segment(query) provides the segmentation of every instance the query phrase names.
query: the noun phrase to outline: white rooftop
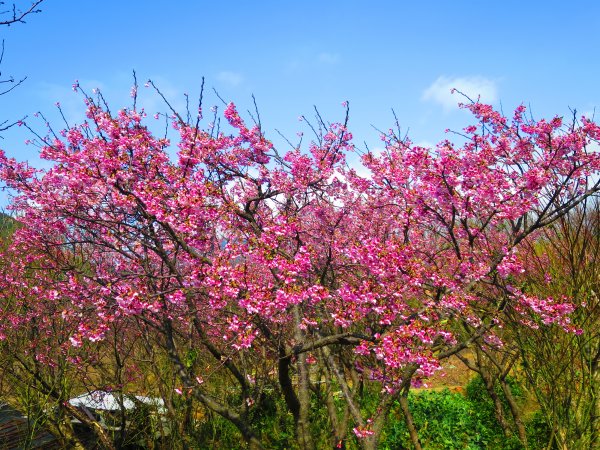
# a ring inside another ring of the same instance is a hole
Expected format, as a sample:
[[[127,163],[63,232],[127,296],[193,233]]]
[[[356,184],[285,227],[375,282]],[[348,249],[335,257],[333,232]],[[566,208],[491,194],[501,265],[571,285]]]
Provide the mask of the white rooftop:
[[[87,407],[88,409],[112,411],[117,411],[121,409],[118,396],[108,391],[94,391],[89,393],[80,395],[69,400],[70,404],[77,407]],[[147,405],[156,407],[160,413],[165,413],[164,402],[161,398],[136,395],[135,396],[123,395],[122,402],[125,410],[135,409],[136,405],[132,398],[138,399],[136,400]]]

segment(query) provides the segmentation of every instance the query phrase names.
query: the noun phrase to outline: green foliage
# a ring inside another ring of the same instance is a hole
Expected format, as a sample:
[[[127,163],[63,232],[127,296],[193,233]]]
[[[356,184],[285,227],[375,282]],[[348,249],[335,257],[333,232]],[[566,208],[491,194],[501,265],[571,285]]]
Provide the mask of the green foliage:
[[[478,412],[479,421],[490,429],[496,429],[498,433],[502,434],[502,430],[495,417],[494,406],[493,402],[486,390],[485,383],[481,377],[477,376],[470,381],[466,388],[466,397]],[[511,377],[507,377],[506,381],[510,388],[513,395],[517,401],[524,401],[524,392],[521,386]],[[501,399],[506,416],[510,414],[509,406],[502,391],[501,387],[497,384],[495,387],[496,395]],[[510,421],[510,416],[506,418]]]
[[[189,369],[190,368],[194,365],[198,358],[198,350],[194,348],[192,348],[187,351],[184,360],[185,367]]]
[[[544,418],[543,413],[539,410],[535,412],[527,423],[528,441],[531,449],[548,449],[548,442],[552,434],[551,430]],[[553,450],[557,449],[555,441],[550,449]]]
[[[261,440],[267,449],[296,449],[293,418],[287,410],[283,400],[274,392],[264,394],[256,408],[252,408],[249,414],[249,420],[257,430],[261,430]],[[209,412],[198,424],[196,436],[198,448],[236,450],[246,449],[247,445],[241,437],[236,427],[217,414]],[[231,401],[240,402],[238,398]]]
[[[466,396],[448,390],[415,392],[409,395],[409,405],[424,449],[432,450],[443,449],[468,449],[515,450],[523,448],[516,436],[506,438],[494,415],[493,405],[480,378],[474,378],[466,388]],[[381,448],[387,450],[402,448],[412,448],[408,431],[399,405],[396,404],[391,414],[381,442]],[[531,420],[526,425],[531,450],[545,449],[550,435],[548,428],[540,414],[534,414]],[[506,379],[516,400],[524,400],[524,391],[514,379]],[[505,401],[501,390],[498,386],[498,395]]]
[[[230,449],[232,450],[245,449],[246,446],[237,429],[232,423],[218,415],[211,412],[199,423],[197,430],[197,444],[202,445],[202,448],[220,450]]]
[[[419,391],[409,394],[409,405],[424,449],[516,450],[522,448],[516,437],[506,438],[494,415],[493,405],[486,392],[481,379],[476,378],[466,387],[466,395],[445,390],[439,391]],[[261,439],[269,449],[291,450],[297,448],[292,417],[279,393],[274,389],[259,400],[257,407],[250,409],[249,418],[255,429],[261,430]],[[228,421],[213,413],[207,413],[197,424],[193,444],[206,449],[226,449],[239,450],[248,448],[237,429]],[[380,449],[391,450],[412,448],[409,435],[400,406],[397,402],[391,411],[379,445]],[[331,426],[324,406],[314,395],[311,407],[311,422],[316,448],[331,448]],[[527,424],[530,448],[534,450],[546,448],[550,432],[541,414],[535,413]],[[514,379],[507,380],[516,399],[524,399],[524,391]],[[345,443],[347,450],[360,448],[350,429]],[[375,393],[365,393],[366,397],[375,396]],[[232,398],[232,402],[239,402],[240,398]],[[503,398],[500,388],[497,395]]]
[[[429,449],[442,449],[457,448],[474,449],[503,448],[497,446],[502,442],[503,437],[498,427],[491,426],[473,403],[459,393],[453,393],[446,389],[442,391],[431,391],[421,392],[409,395],[409,404],[423,447]],[[409,435],[399,405],[396,405],[391,419],[386,429],[382,448],[386,449],[411,448]]]
[[[483,379],[479,375],[470,381],[466,387],[466,397],[474,403],[481,404],[490,404],[493,410],[492,402],[487,393]],[[518,400],[523,400],[525,396],[524,390],[518,382],[512,377],[508,376],[506,379],[506,383],[508,384],[513,395]],[[497,394],[501,399],[505,399],[502,390],[498,384],[495,389]],[[508,404],[506,403],[503,405],[508,409]]]
[[[285,403],[279,394],[273,391],[269,393],[265,393],[260,400],[260,406],[252,410],[252,421],[257,424],[256,429],[261,430],[263,441],[267,443],[266,448],[283,449],[295,448],[294,422],[291,413],[288,412]]]

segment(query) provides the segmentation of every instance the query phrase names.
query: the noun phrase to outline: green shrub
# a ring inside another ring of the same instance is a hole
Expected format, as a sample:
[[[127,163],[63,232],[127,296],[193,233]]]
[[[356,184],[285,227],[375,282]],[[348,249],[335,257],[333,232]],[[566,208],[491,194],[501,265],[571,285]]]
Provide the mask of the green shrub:
[[[487,391],[483,380],[479,375],[470,381],[466,387],[466,398],[477,412],[479,422],[487,429],[492,430],[500,445],[506,439],[502,429],[496,418],[495,413],[494,404]],[[507,382],[514,396],[518,400],[522,400],[524,396],[523,390],[513,378],[508,377]],[[501,388],[498,384],[495,389],[497,395],[501,399],[507,420],[511,421],[510,411],[509,407]],[[514,437],[501,445],[504,446],[494,447],[501,449],[509,449],[513,448],[517,449],[521,447],[518,438]]]
[[[431,450],[440,449],[483,449],[496,448],[503,441],[503,437],[496,428],[490,426],[483,420],[478,411],[468,399],[458,393],[453,393],[446,389],[442,391],[426,391],[409,395],[409,404],[423,447]],[[408,430],[405,423],[398,403],[395,407],[385,432],[381,447],[388,450],[411,447]]]
[[[466,396],[445,389],[441,391],[417,391],[409,393],[409,405],[424,449],[431,450],[465,449],[474,450],[515,450],[523,448],[516,437],[506,438],[494,415],[493,404],[484,388],[482,380],[475,378],[466,388]],[[260,401],[261,405],[250,414],[254,429],[261,430],[261,439],[267,449],[296,449],[293,419],[280,395],[274,391]],[[247,448],[236,428],[217,414],[210,414],[198,423],[196,438],[199,448],[216,449],[243,449]],[[395,403],[381,437],[379,448],[389,450],[413,448],[399,403]],[[331,428],[325,407],[314,396],[312,400],[311,423],[316,448],[331,448]],[[550,432],[541,414],[537,413],[526,424],[531,450],[545,449]],[[524,399],[523,389],[513,380],[508,380],[514,395],[517,399]],[[350,430],[345,444],[347,449],[359,449],[359,444]],[[369,404],[372,395],[375,404],[376,394],[365,393],[365,404]],[[500,398],[504,398],[500,390]],[[367,407],[366,414],[370,412]]]
[[[522,445],[516,436],[507,439],[494,414],[494,406],[486,391],[482,378],[475,378],[466,386],[466,396],[446,390],[438,391],[419,391],[409,394],[409,404],[423,448],[428,450],[447,449],[469,449],[514,450],[521,449]],[[389,418],[380,447],[387,450],[412,447],[408,431],[399,404],[396,404]],[[546,448],[550,432],[539,411],[526,424],[530,449],[534,450]],[[506,378],[515,399],[524,401],[525,396],[522,388],[513,378]],[[505,410],[510,411],[499,386],[497,392],[504,403]]]
[[[274,449],[296,449],[294,430],[293,417],[288,411],[282,398],[274,392],[266,393],[260,400],[260,407],[251,409],[249,420],[254,430],[260,430],[261,434],[260,438],[265,448]],[[247,449],[247,445],[236,427],[227,420],[214,413],[208,413],[206,417],[198,423],[196,437],[198,448],[225,450]],[[239,402],[240,398],[232,398],[232,403]]]
[[[537,410],[533,414],[526,424],[529,445],[531,449],[547,449],[549,440],[552,433],[550,428],[546,422],[541,411]],[[555,442],[551,448],[553,450],[557,448]]]
[[[490,398],[485,388],[484,382],[481,377],[475,377],[466,387],[466,396],[473,406],[478,412],[479,419],[486,428],[495,430],[499,437],[503,434],[495,416],[493,402]],[[540,412],[536,411],[525,423],[528,437],[529,448],[533,450],[538,449],[546,449],[549,437],[551,433]],[[525,399],[525,394],[523,389],[519,383],[512,377],[507,377],[507,382],[513,395],[517,401],[523,403]],[[518,449],[522,447],[518,439],[514,436],[504,442],[503,447],[497,447],[503,449]],[[508,420],[511,419],[509,407],[504,395],[500,386],[496,386],[496,393],[501,400]]]

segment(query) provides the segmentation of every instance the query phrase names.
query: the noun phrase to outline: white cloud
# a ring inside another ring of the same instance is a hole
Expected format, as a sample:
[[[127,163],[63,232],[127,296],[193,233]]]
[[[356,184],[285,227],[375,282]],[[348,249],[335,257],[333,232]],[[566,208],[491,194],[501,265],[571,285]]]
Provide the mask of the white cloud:
[[[585,110],[580,113],[579,112],[579,116],[584,116],[589,119],[597,121],[598,115],[596,110],[594,109],[588,109],[590,110]]]
[[[356,156],[356,155],[348,160],[350,167],[356,171],[357,175],[363,178],[368,179],[372,179],[372,175],[371,170],[366,167],[360,158]],[[382,156],[387,150],[383,147],[375,147],[367,150],[375,157],[378,158]]]
[[[342,57],[340,53],[326,51],[318,52],[313,49],[305,49],[298,50],[295,54],[287,55],[291,58],[284,63],[283,70],[287,73],[296,73],[302,71],[316,70],[317,68],[332,67],[339,65],[342,61]]]
[[[60,117],[53,113],[53,104],[59,102],[64,115],[70,125],[82,123],[86,119],[85,112],[87,108],[82,94],[74,92],[71,85],[61,85],[43,82],[36,86],[36,93],[41,99],[41,104],[45,105],[42,111],[46,115],[54,119],[49,121],[53,124],[64,125]],[[130,108],[134,104],[130,94],[133,83],[133,79],[128,76],[122,77],[116,76],[107,82],[102,82],[95,80],[80,79],[79,84],[82,90],[88,95],[95,99],[97,89],[101,92],[113,113],[124,107]],[[144,80],[138,79],[138,88],[137,109],[144,109],[149,115],[158,112],[170,112],[164,101],[152,87],[146,87]],[[186,106],[182,90],[166,79],[158,75],[150,77],[156,86],[177,112],[184,115]]]
[[[453,95],[451,91],[455,89],[465,94],[475,101],[479,97],[482,102],[494,103],[498,98],[498,89],[495,81],[479,76],[450,78],[446,76],[440,76],[423,92],[422,99],[434,101],[442,105],[445,111],[449,111],[457,107],[457,104],[465,100],[458,94]]]
[[[84,98],[81,94],[75,93],[70,85],[61,85],[53,83],[42,82],[33,88],[36,96],[40,98],[41,112],[47,117],[49,122],[59,130],[66,126],[58,114],[58,110],[53,105],[58,102],[66,119],[70,126],[79,124],[85,120],[85,115],[86,107],[84,102]],[[93,84],[84,81],[80,81],[80,85],[85,90],[88,95],[92,95],[92,89],[96,87],[104,87],[100,82]],[[41,121],[35,121],[30,117],[31,125],[35,126],[42,123]]]
[[[416,144],[415,145],[415,146],[432,149],[436,147],[436,145],[429,141],[425,140],[414,143]]]
[[[287,62],[285,65],[284,70],[287,73],[293,73],[301,69],[303,64],[300,60],[296,58]]]
[[[588,152],[591,153],[599,153],[600,151],[600,144],[594,141],[592,141],[588,143],[586,147]]]
[[[243,76],[239,73],[231,71],[221,71],[216,76],[217,80],[232,87],[236,87],[240,85],[244,80]]]
[[[322,63],[332,65],[336,64],[340,62],[341,58],[339,54],[335,53],[334,53],[323,52],[318,55],[318,61]]]
[[[186,104],[183,89],[170,81],[163,76],[157,75],[152,75],[151,79],[167,100],[179,114],[184,115],[186,111]],[[169,109],[164,101],[152,87],[146,88],[144,83],[138,90],[138,108],[143,107],[147,113],[152,114],[159,112],[169,113]],[[197,98],[198,92],[190,93],[190,102],[193,103],[193,99]]]

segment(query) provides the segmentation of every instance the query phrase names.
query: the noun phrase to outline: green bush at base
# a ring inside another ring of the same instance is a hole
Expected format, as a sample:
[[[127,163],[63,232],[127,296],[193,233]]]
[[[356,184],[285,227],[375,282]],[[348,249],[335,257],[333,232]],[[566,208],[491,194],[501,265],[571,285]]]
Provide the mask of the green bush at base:
[[[481,380],[476,377],[466,388],[466,396],[446,389],[439,391],[417,391],[409,395],[409,404],[424,450],[452,450],[456,449],[483,450],[515,450],[523,448],[516,436],[506,438],[494,415],[493,403],[488,396]],[[263,403],[264,408],[259,412],[255,412],[254,422],[263,433],[262,438],[269,449],[296,449],[295,442],[293,421],[282,400],[275,396]],[[199,425],[197,439],[202,448],[215,449],[242,449],[246,447],[235,427],[214,413]],[[412,445],[400,406],[396,403],[391,412],[381,439],[379,448],[386,450],[411,449]],[[527,423],[529,446],[530,450],[545,449],[550,433],[540,414],[534,414]],[[317,402],[313,402],[312,421],[314,432],[313,437],[318,448],[329,448],[329,426],[326,412],[318,407]],[[517,400],[523,400],[523,393],[517,383],[510,381],[511,390]],[[357,441],[350,430],[346,445],[346,449],[358,449]],[[506,415],[510,415],[506,404]],[[503,399],[501,391],[497,394]]]
[[[432,450],[439,449],[502,449],[515,448],[503,446],[506,442],[501,429],[494,423],[489,423],[487,411],[476,408],[476,405],[459,393],[453,393],[448,390],[441,391],[427,391],[409,395],[409,403],[423,448]],[[412,447],[410,441],[408,430],[405,424],[399,405],[392,412],[396,417],[391,416],[382,443],[382,448],[388,450]]]
[[[474,378],[466,388],[466,396],[448,390],[415,392],[409,395],[409,403],[423,448],[428,450],[465,449],[515,450],[524,448],[516,436],[506,438],[495,417],[493,403],[486,392],[481,378]],[[410,437],[401,412],[400,406],[396,405],[388,422],[382,441],[382,449],[388,450],[412,448]],[[549,433],[548,428],[539,414],[534,414],[526,424],[530,450],[546,449]],[[514,397],[522,402],[524,395],[522,389],[514,380],[508,380]],[[510,420],[508,405],[504,404],[508,420]],[[500,398],[505,399],[499,387],[497,392]]]

